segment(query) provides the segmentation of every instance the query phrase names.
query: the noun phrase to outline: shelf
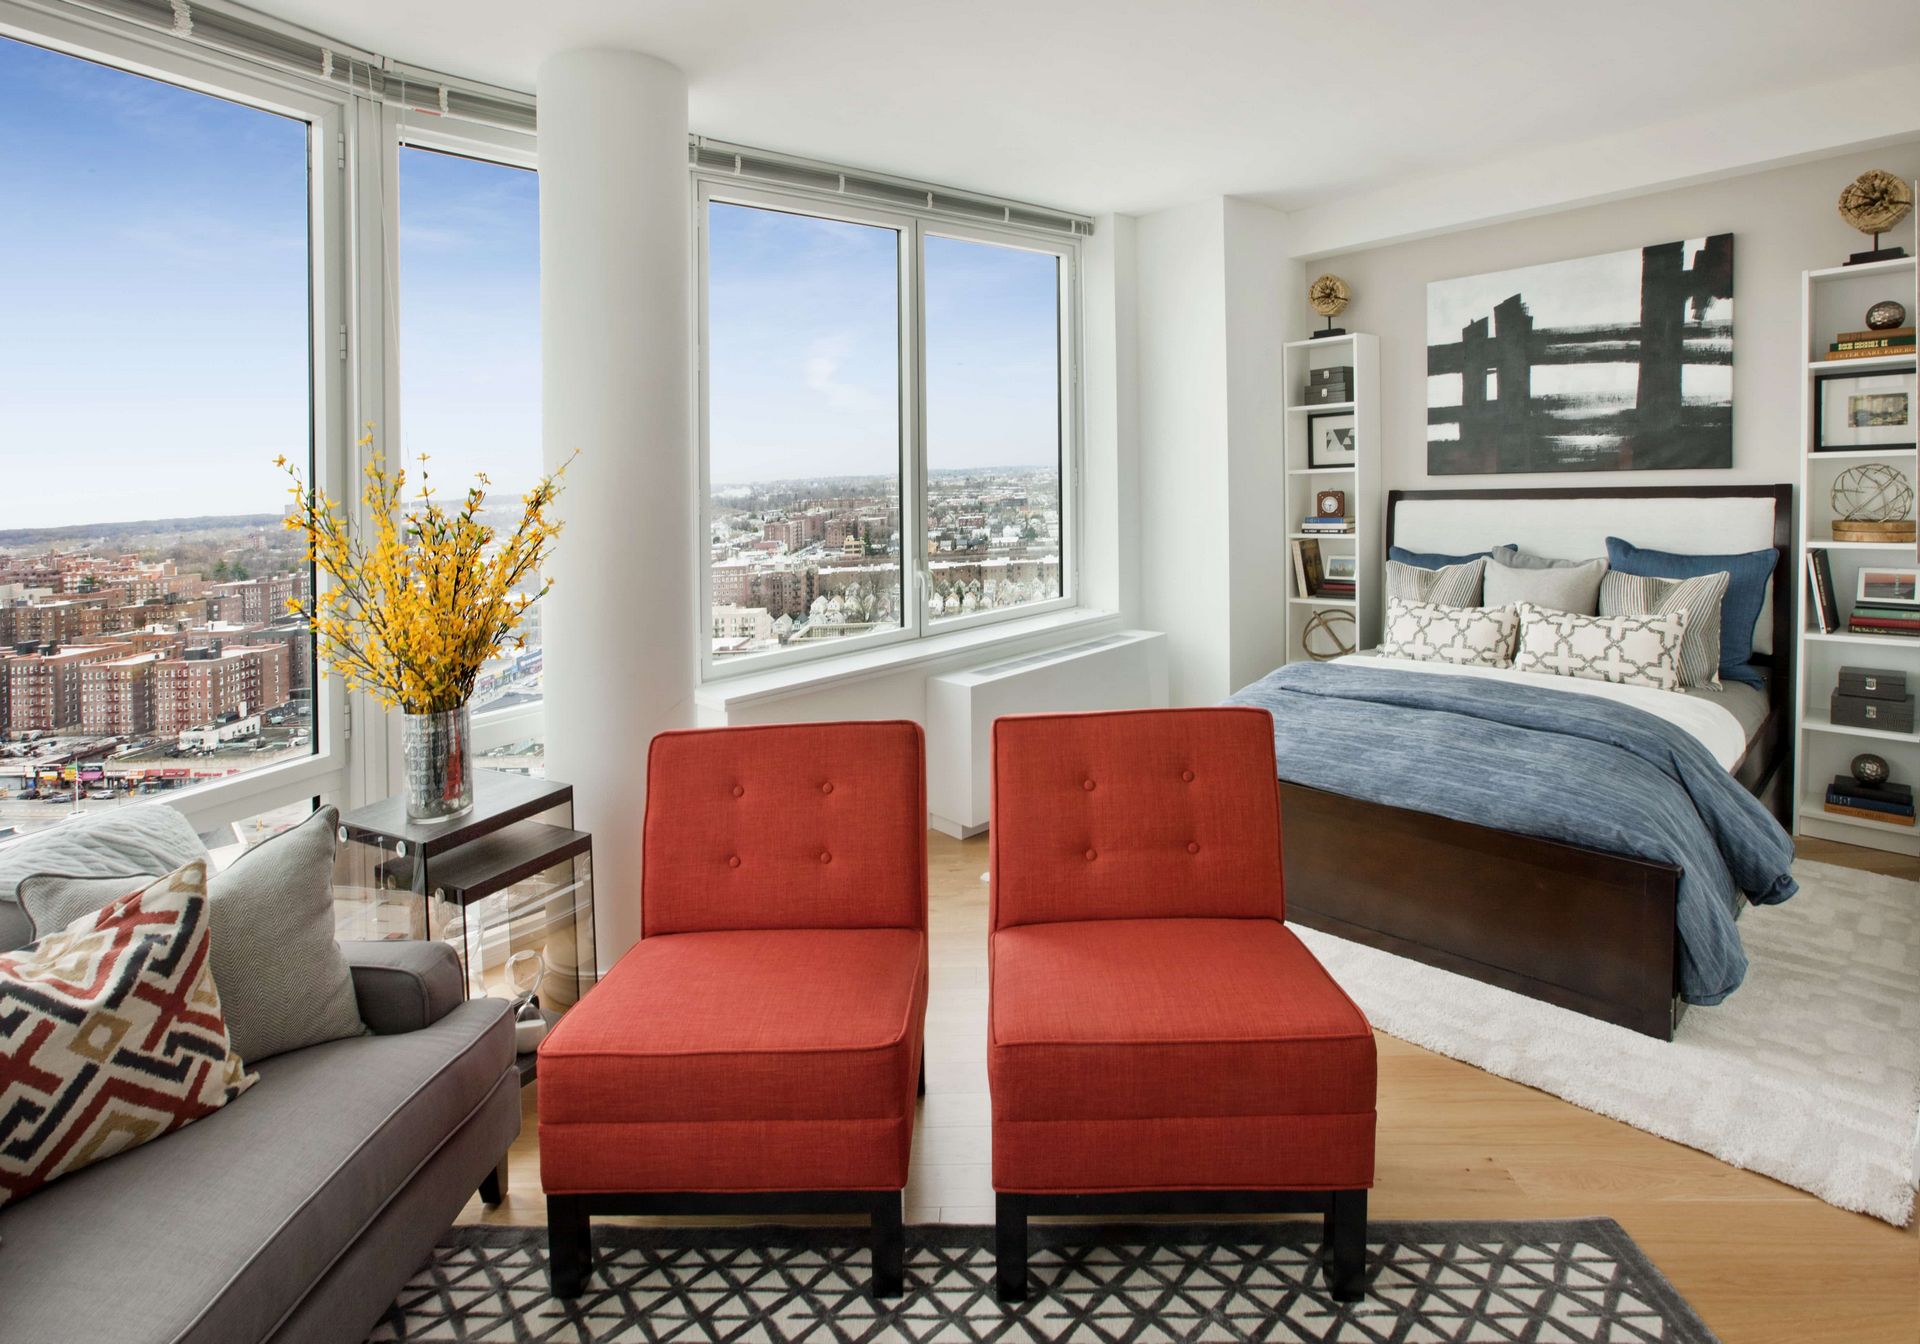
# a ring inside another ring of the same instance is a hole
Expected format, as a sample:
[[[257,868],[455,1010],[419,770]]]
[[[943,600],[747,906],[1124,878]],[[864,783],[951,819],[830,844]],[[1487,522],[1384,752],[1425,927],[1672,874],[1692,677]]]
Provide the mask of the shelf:
[[[1912,838],[1920,837],[1920,828],[1888,822],[1881,822],[1826,810],[1823,799],[1810,795],[1802,800],[1802,815],[1829,823],[1856,827],[1873,832]]]
[[[1810,360],[1809,371],[1819,372],[1852,371],[1867,371],[1910,368],[1915,365],[1916,357],[1913,353],[1866,357],[1843,360]]]
[[[1345,541],[1355,541],[1356,533],[1318,533],[1294,532],[1288,534],[1288,540]]]
[[[524,821],[476,839],[445,854],[429,871],[434,898],[450,900],[464,906],[590,851],[591,838],[587,833],[531,821]]]
[[[1288,350],[1327,348],[1338,345],[1351,343],[1359,333],[1349,331],[1341,335],[1328,337],[1310,338],[1286,342],[1282,348]]]
[[[1807,271],[1807,279],[1814,282],[1852,277],[1884,275],[1914,268],[1916,257],[1904,257],[1884,261],[1854,265],[1843,265]]]
[[[1920,650],[1920,637],[1893,636],[1869,634],[1856,634],[1844,631],[1830,633],[1805,631],[1802,638],[1810,642],[1822,642],[1845,643]]]
[[[1914,540],[1883,542],[1853,541],[1840,541],[1809,536],[1806,543],[1809,548],[1852,550],[1884,550],[1907,551],[1912,550],[1916,544]]]
[[[1834,724],[1828,713],[1810,713],[1803,719],[1803,726],[1809,731],[1868,738],[1912,745],[1920,745],[1920,734]]]
[[[1917,449],[1912,446],[1900,447],[1896,447],[1815,451],[1809,451],[1807,455],[1810,461],[1886,458],[1891,457],[1914,456]]]
[[[1351,466],[1341,467],[1317,467],[1293,468],[1288,470],[1288,475],[1353,474],[1357,472],[1357,467]]]
[[[1338,403],[1304,404],[1289,405],[1287,409],[1289,413],[1339,413],[1356,411],[1356,404],[1351,401]]]
[[[1353,608],[1357,607],[1357,599],[1351,598],[1323,597],[1288,597],[1288,602],[1293,605],[1302,605],[1316,607],[1332,607]]]

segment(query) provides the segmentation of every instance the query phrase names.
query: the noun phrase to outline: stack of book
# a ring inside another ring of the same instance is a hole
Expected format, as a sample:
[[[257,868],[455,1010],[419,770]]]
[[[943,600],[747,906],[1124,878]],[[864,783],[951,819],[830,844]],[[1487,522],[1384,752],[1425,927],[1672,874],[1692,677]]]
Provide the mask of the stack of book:
[[[1915,800],[1911,786],[1887,781],[1877,784],[1865,784],[1848,775],[1836,775],[1826,791],[1825,811],[1897,825],[1912,826],[1916,824]]]
[[[1354,580],[1327,578],[1322,580],[1318,588],[1311,596],[1334,599],[1346,599],[1355,597],[1357,589]]]
[[[1888,603],[1878,604],[1856,603],[1848,617],[1848,629],[1850,633],[1920,638],[1920,607]]]
[[[1839,333],[1833,341],[1824,359],[1831,361],[1915,353],[1916,327],[1909,325],[1900,327]]]
[[[1809,547],[1806,552],[1811,610],[1822,633],[1831,634],[1840,630],[1840,618],[1836,601],[1828,553],[1824,548]]]
[[[1309,516],[1303,520],[1301,532],[1319,535],[1346,535],[1354,532],[1354,520],[1344,517],[1318,516]]]

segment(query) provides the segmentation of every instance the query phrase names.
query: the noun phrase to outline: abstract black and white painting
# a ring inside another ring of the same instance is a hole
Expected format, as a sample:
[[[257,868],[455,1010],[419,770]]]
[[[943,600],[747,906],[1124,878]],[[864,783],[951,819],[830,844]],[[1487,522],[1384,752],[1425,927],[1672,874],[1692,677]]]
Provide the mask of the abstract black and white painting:
[[[1428,284],[1428,466],[1433,475],[1732,467],[1733,237],[1730,233]]]

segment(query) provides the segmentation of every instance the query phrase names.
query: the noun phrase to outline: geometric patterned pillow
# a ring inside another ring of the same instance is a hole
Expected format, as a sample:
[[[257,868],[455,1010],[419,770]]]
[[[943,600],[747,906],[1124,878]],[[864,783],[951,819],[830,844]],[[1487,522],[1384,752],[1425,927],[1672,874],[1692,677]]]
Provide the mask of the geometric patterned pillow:
[[[1685,610],[1659,615],[1595,617],[1552,611],[1524,603],[1518,606],[1519,648],[1513,664],[1517,670],[1581,678],[1674,691],[1680,691],[1679,661],[1688,619]]]
[[[1682,580],[1676,580],[1609,571],[1603,579],[1599,596],[1599,616],[1665,614],[1675,611],[1687,612],[1687,630],[1680,656],[1681,685],[1720,688],[1721,611],[1730,580],[1729,572],[1719,572]]]
[[[1390,560],[1386,566],[1386,597],[1451,608],[1476,608],[1482,605],[1482,583],[1487,561],[1483,556],[1466,562],[1431,570]]]
[[[195,860],[165,878],[129,880],[143,885],[91,915],[16,952],[0,955],[0,1208],[55,1179],[177,1129],[222,1107],[257,1081],[231,1048],[209,962],[209,913],[205,860]]]
[[[1469,666],[1508,667],[1512,660],[1517,619],[1513,608],[1484,609],[1476,607],[1458,608],[1411,602],[1395,597],[1388,600],[1384,634],[1378,649],[1380,655]]]

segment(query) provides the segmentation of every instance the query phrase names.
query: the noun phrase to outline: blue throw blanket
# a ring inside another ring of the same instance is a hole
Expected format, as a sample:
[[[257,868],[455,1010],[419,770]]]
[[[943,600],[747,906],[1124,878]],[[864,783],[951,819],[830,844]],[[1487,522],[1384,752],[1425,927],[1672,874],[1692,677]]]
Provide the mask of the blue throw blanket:
[[[1230,703],[1263,707],[1273,714],[1279,777],[1340,794],[1486,826],[1675,865],[1681,869],[1677,903],[1683,997],[1691,1004],[1717,1004],[1741,984],[1748,964],[1734,920],[1740,899],[1775,904],[1794,894],[1792,841],[1775,819],[1690,734],[1644,711],[1610,700],[1479,678],[1419,674],[1402,669],[1305,663],[1285,666],[1231,697]]]

